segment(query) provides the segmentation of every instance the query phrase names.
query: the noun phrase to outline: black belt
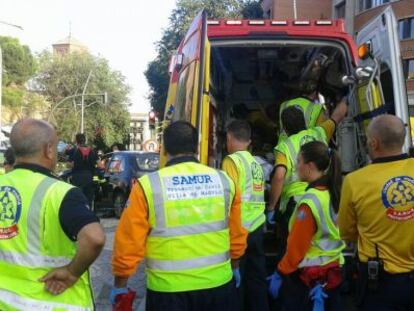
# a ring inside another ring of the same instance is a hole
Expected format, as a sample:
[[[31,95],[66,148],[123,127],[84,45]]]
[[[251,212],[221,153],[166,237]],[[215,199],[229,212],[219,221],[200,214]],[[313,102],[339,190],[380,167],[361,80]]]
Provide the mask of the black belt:
[[[380,272],[381,277],[385,277],[390,279],[395,278],[410,278],[414,279],[414,270],[412,271],[400,273],[390,273],[386,271],[383,269],[382,268]],[[359,262],[360,271],[365,271],[369,268],[368,267],[367,263],[361,262]]]

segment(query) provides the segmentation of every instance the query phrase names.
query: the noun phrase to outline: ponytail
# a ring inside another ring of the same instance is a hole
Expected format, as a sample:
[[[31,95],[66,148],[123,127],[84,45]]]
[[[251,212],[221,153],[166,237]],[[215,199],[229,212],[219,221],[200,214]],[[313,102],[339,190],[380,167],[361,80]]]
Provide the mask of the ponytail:
[[[339,209],[340,198],[340,194],[342,185],[342,177],[341,164],[340,159],[336,151],[329,148],[330,158],[330,163],[326,173],[327,185],[329,192],[334,211],[337,213]]]
[[[322,177],[315,181],[314,184],[327,187],[329,192],[334,211],[337,213],[339,209],[340,193],[342,184],[341,163],[336,151],[319,141],[313,141],[303,145],[300,151],[303,157],[305,163],[313,162],[319,171],[323,173]]]

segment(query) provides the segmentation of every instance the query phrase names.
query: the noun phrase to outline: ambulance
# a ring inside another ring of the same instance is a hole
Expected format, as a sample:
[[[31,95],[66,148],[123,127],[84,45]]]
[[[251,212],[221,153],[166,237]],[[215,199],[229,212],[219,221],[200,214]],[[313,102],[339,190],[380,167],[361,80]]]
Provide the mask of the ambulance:
[[[408,152],[412,146],[410,122],[405,84],[399,50],[399,44],[396,18],[389,6],[376,18],[368,23],[357,35],[355,41],[344,29],[344,20],[208,20],[205,11],[199,12],[170,62],[170,82],[164,117],[165,126],[171,121],[184,120],[191,122],[199,131],[199,159],[201,163],[218,168],[225,154],[225,127],[232,118],[243,118],[249,121],[253,129],[253,144],[257,143],[256,150],[271,152],[277,141],[279,105],[285,100],[299,96],[298,81],[309,74],[315,61],[319,62],[321,71],[318,88],[320,101],[329,113],[342,96],[347,96],[349,104],[348,116],[337,129],[334,143],[340,153],[344,175],[365,165],[369,162],[366,145],[366,126],[372,118],[380,114],[395,114],[407,124],[407,136],[403,151]]]

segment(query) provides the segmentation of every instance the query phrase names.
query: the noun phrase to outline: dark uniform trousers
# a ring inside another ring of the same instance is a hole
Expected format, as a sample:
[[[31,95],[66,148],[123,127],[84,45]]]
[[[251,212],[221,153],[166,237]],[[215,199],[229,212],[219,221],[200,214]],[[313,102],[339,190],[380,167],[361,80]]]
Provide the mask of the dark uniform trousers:
[[[241,285],[239,291],[242,310],[251,311],[269,311],[268,302],[266,274],[266,261],[263,243],[264,225],[260,225],[254,232],[249,233],[247,241],[247,248],[245,253],[242,257],[240,261]]]
[[[182,292],[166,293],[153,291],[148,289],[146,297],[146,311],[238,311],[240,308],[234,281],[233,280],[223,285],[215,288],[210,289]]]
[[[358,310],[365,311],[414,311],[414,270],[410,273],[392,274],[382,271],[378,284],[378,288],[374,290],[368,288],[368,281],[367,264],[360,264],[359,269],[358,292]]]
[[[313,311],[313,302],[309,297],[310,290],[308,286],[304,284],[302,280],[298,277],[298,272],[295,272],[290,275],[284,276],[280,293],[281,298],[282,310],[285,311]],[[334,289],[324,291],[329,296],[324,299],[324,303],[325,311],[346,311],[343,307],[341,300],[340,290],[340,286]]]

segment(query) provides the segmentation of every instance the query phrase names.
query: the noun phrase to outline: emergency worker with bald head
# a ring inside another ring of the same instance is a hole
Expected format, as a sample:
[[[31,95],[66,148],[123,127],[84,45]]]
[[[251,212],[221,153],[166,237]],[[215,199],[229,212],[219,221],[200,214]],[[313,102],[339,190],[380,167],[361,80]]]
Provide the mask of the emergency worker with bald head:
[[[343,184],[338,219],[340,232],[342,239],[352,242],[357,242],[359,262],[359,310],[414,310],[414,160],[402,152],[406,131],[405,125],[398,117],[391,115],[382,115],[372,120],[368,128],[367,134],[369,155],[372,160],[371,164],[346,176]]]
[[[100,253],[105,241],[105,236],[98,219],[87,207],[87,200],[78,188],[58,180],[52,174],[57,162],[57,150],[58,138],[52,126],[44,121],[33,119],[25,119],[16,123],[11,132],[10,141],[16,157],[16,163],[13,171],[0,177],[0,311],[17,310],[94,310],[92,290],[90,285],[88,269]]]

